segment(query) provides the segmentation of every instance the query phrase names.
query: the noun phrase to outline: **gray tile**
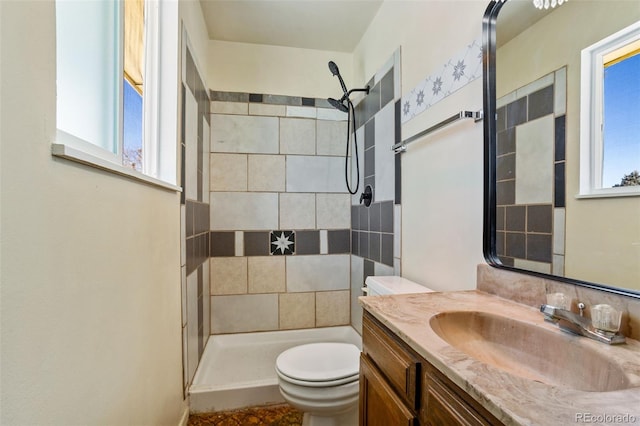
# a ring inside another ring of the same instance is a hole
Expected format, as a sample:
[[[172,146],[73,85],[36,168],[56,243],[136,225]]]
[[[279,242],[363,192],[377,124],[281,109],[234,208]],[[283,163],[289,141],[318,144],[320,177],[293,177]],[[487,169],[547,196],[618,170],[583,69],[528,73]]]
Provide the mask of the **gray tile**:
[[[263,95],[261,94],[255,94],[251,93],[253,94],[249,94],[249,102],[256,103],[262,103],[263,101]]]
[[[326,99],[322,98],[315,98],[315,106],[318,108],[322,108],[333,109],[333,108]]]
[[[372,203],[369,208],[369,229],[372,231],[381,232],[381,223],[380,216],[381,212],[380,207],[380,203]]]
[[[210,257],[235,256],[235,232],[231,231],[232,232],[210,232]]]
[[[393,238],[393,234],[381,234],[381,263],[385,264],[389,266],[393,266],[393,262],[394,254],[393,247],[394,243]]]
[[[368,258],[377,262],[380,262],[381,242],[380,233],[375,233],[373,232],[369,234],[369,254]]]
[[[508,104],[506,107],[507,111],[506,118],[506,124],[507,128],[514,127],[527,121],[527,99],[528,98],[524,97]]]
[[[380,211],[381,227],[381,232],[394,233],[394,201],[386,201],[380,203],[381,213]]]
[[[351,228],[355,230],[359,230],[360,218],[359,206],[356,206],[352,205],[351,208]]]
[[[210,95],[211,101],[236,102],[249,102],[249,93],[234,92],[210,91]]]
[[[320,241],[319,230],[313,231],[296,231],[296,255],[316,254],[320,254]]]
[[[334,254],[349,253],[351,248],[350,246],[351,238],[350,229],[345,229],[343,230],[328,230],[328,254]]]
[[[497,110],[496,119],[496,130],[499,132],[506,129],[506,106],[502,107]]]
[[[509,181],[497,182],[496,189],[497,205],[510,205],[515,203],[515,180],[511,180]]]
[[[359,230],[368,231],[369,229],[369,211],[367,207],[362,204],[358,206],[359,214]]]
[[[514,259],[512,258],[502,256],[499,258],[502,265],[513,267],[514,265]]]
[[[565,207],[565,195],[566,191],[565,186],[565,165],[564,161],[559,163],[555,164],[554,177],[555,182],[554,189],[554,207]]]
[[[513,233],[509,232],[511,233],[506,233],[505,244],[505,255],[512,257],[525,258],[526,250],[526,239],[524,233]]]
[[[373,197],[372,202],[375,201],[376,197],[375,188],[376,188],[375,183],[375,176],[369,176],[364,179],[364,184],[363,188],[365,188],[368,186],[370,186],[372,190],[373,194]]]
[[[369,177],[374,176],[375,172],[375,150],[373,147],[365,150],[364,161],[364,176]]]
[[[552,205],[535,205],[527,206],[527,232],[531,232],[552,233]]]
[[[552,262],[552,239],[551,235],[539,234],[527,234],[527,259],[530,260],[544,262]]]
[[[374,276],[375,274],[375,265],[372,261],[365,259],[364,262],[364,269],[363,278],[366,282],[366,278],[370,276]]]
[[[566,117],[567,116],[563,115],[555,118],[555,161],[557,162],[565,160],[565,156],[566,124]]]
[[[506,180],[515,179],[516,159],[515,153],[511,153],[513,154],[504,155],[497,158],[496,165],[496,177],[497,181],[501,181]]]
[[[298,97],[278,95],[271,95],[267,94],[263,96],[263,103],[282,105],[297,106],[302,106],[302,98]]]
[[[316,102],[315,98],[310,98],[302,97],[301,100],[301,105],[304,106],[316,107]]]
[[[530,121],[549,114],[553,114],[554,104],[554,86],[552,85],[530,94],[528,98],[529,103],[528,108],[528,120]]]
[[[380,81],[381,89],[381,96],[380,105],[382,109],[388,102],[393,101],[394,95],[394,71],[392,67],[385,75]]]
[[[189,200],[186,200],[186,210],[185,208],[186,216],[186,236],[189,237],[193,236],[195,233],[195,217],[194,213],[195,209],[195,203]]]
[[[517,232],[525,232],[526,206],[510,206],[506,208],[505,227],[506,231]]]
[[[504,207],[497,207],[496,210],[496,228],[499,232],[500,231],[505,229],[505,220],[506,208]]]
[[[351,233],[351,243],[352,251],[351,251],[353,255],[359,256],[359,232],[353,231]]]
[[[401,155],[397,154],[399,155],[395,155],[395,171],[394,169],[395,177],[395,189],[394,200],[395,204],[401,204],[402,200],[402,183],[401,174],[402,176],[401,167],[402,162],[401,159]]]
[[[244,231],[244,246],[245,256],[269,256],[269,232],[264,231],[252,232]]]
[[[516,133],[515,128],[510,128],[505,130],[497,132],[497,155],[502,155],[510,153],[515,153],[515,149]]]
[[[505,243],[506,233],[504,232],[498,232],[500,231],[496,232],[496,245],[495,250],[496,248],[496,254],[499,256],[503,256],[505,253]]]
[[[364,138],[365,146],[365,150],[370,148],[374,146],[375,144],[375,118],[372,118],[374,119],[368,121],[365,126],[365,140]]]
[[[358,246],[359,244],[359,256],[366,258],[370,257],[369,256],[369,233],[367,232],[359,232],[359,241]]]

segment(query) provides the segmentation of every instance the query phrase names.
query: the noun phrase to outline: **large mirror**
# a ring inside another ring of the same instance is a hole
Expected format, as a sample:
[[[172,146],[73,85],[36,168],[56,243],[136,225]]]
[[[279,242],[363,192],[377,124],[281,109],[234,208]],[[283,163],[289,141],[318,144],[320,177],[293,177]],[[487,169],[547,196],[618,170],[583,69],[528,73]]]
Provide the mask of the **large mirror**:
[[[531,0],[508,0],[490,2],[484,20],[485,199],[485,258],[494,266],[533,274],[640,298],[640,188],[636,173],[640,168],[640,28],[640,2],[625,0],[571,0],[547,9],[537,9]],[[621,62],[632,71],[612,90],[614,71]],[[621,123],[629,135],[612,137],[603,132]],[[583,65],[591,59],[591,73],[586,76]],[[594,92],[598,85],[604,87],[605,95]],[[584,49],[600,52],[587,57]]]

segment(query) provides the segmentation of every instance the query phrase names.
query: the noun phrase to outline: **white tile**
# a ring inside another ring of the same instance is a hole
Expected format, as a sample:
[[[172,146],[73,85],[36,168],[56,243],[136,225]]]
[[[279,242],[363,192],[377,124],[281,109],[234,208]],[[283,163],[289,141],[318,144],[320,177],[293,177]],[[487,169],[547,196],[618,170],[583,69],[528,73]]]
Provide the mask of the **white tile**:
[[[554,119],[552,114],[516,127],[516,204],[551,203],[553,198],[554,173],[553,156],[554,134]]]
[[[530,83],[523,87],[516,90],[516,100],[521,98],[553,84],[554,84],[554,73],[550,73],[543,77]]]
[[[205,261],[202,265],[203,288],[203,292],[202,296],[203,300],[203,334],[205,338],[204,344],[206,345],[206,336],[210,335],[210,303],[211,299],[210,290],[210,273],[209,262]]]
[[[183,387],[187,390],[190,383],[189,377],[188,358],[188,330],[186,326],[182,326],[182,353],[183,367],[182,365],[183,371]]]
[[[333,193],[345,192],[346,188],[344,180],[344,158],[338,157],[312,156],[292,156],[287,156],[286,173],[286,188],[287,192],[335,192]]]
[[[197,200],[197,195],[198,163],[198,106],[197,101],[190,91],[191,90],[185,90],[185,127],[184,131],[185,137],[185,187],[184,189],[186,199]]]
[[[226,296],[213,296],[211,305],[212,313],[212,331],[214,334],[243,332],[278,330],[278,294],[256,294],[254,295]]]
[[[325,291],[350,289],[350,255],[311,255],[309,256],[287,256],[286,263],[287,291],[292,292]]]
[[[209,156],[210,148],[210,127],[206,120],[203,118],[202,124],[203,126],[203,155],[202,174],[203,172],[202,180],[203,184],[202,195],[202,199],[203,203],[209,203],[210,199],[210,190],[209,186],[210,182],[210,154]]]
[[[320,241],[320,254],[328,254],[328,231],[326,230],[321,230],[319,231]]]
[[[316,229],[316,205],[315,194],[299,193],[280,193],[280,225],[279,229]]]
[[[249,115],[276,116],[286,116],[286,107],[283,105],[275,105],[255,103],[249,103]]]
[[[248,191],[262,191],[281,192],[285,190],[285,156],[277,155],[249,155],[248,162]]]
[[[395,196],[395,156],[391,148],[394,144],[395,132],[395,108],[393,103],[390,103],[375,115],[375,201],[394,200]]]
[[[181,236],[180,240],[181,250],[181,260],[180,265],[186,265],[186,206],[181,204],[180,211],[180,218],[181,222],[180,229]]]
[[[564,67],[555,72],[554,102],[554,112],[557,117],[566,113],[566,87],[567,89],[566,80],[566,72],[568,68]]]
[[[376,262],[374,262],[374,274],[377,276],[394,276],[395,272],[393,267]]]
[[[211,117],[211,152],[261,153],[272,153],[277,154],[279,151],[279,119],[274,117],[246,116],[238,116],[213,114]]]
[[[359,197],[364,190],[364,130],[365,126],[361,126],[356,132],[356,137],[358,149],[358,156],[357,160],[360,168],[356,167],[356,159],[355,152],[350,158],[350,186],[352,190],[356,190],[357,178],[358,180],[357,172],[359,169],[359,179],[360,185],[357,192],[351,196],[351,205],[359,205],[360,203]]]
[[[397,257],[401,257],[401,247],[402,225],[402,210],[401,205],[394,205],[394,255]]]
[[[186,326],[187,330],[187,336],[188,358],[187,362],[188,368],[188,376],[190,382],[195,374],[199,356],[198,345],[198,275],[197,271],[193,271],[187,278],[187,322]]]
[[[212,153],[210,156],[210,162],[209,183],[211,191],[246,191],[248,178],[247,175],[247,154],[228,154]]]
[[[348,117],[348,113],[332,108],[317,108],[317,120],[329,120],[342,121],[346,121]]]
[[[244,256],[244,232],[242,231],[235,231],[235,256]]]
[[[287,154],[314,155],[316,147],[316,120],[293,118],[282,118],[280,121],[280,154]]]
[[[398,258],[394,258],[394,275],[397,276],[401,276],[401,260]]]
[[[290,117],[294,117],[317,118],[317,109],[314,107],[305,107],[291,106],[287,106],[287,110],[286,115]]]
[[[346,151],[347,139],[347,123],[340,121],[317,121],[317,127],[316,150],[317,155],[323,155],[344,156]]]
[[[402,94],[401,83],[401,48],[399,47],[394,53],[394,102],[400,99]]]
[[[213,192],[211,195],[211,205],[210,209],[211,215],[211,230],[255,230],[278,229],[278,193],[248,193],[226,192]]]
[[[516,100],[516,92],[514,91],[512,92],[507,94],[497,99],[496,104],[496,108],[500,108]]]
[[[561,255],[554,254],[553,257],[552,274],[558,276],[564,276],[564,264],[565,256]]]
[[[351,207],[349,194],[316,194],[316,209],[317,227],[323,229],[346,229],[351,227]]]
[[[181,308],[182,326],[183,328],[187,324],[188,316],[187,318],[188,313],[187,308],[187,283],[186,266],[181,266],[181,300],[182,304]]]
[[[244,115],[248,114],[248,103],[233,102],[215,101],[211,101],[211,114],[223,114]]]
[[[565,208],[554,208],[553,225],[553,254],[565,254]]]
[[[364,285],[364,259],[361,257],[350,255],[351,261],[351,325],[362,335],[362,308],[358,302],[358,297],[364,295],[361,289]]]

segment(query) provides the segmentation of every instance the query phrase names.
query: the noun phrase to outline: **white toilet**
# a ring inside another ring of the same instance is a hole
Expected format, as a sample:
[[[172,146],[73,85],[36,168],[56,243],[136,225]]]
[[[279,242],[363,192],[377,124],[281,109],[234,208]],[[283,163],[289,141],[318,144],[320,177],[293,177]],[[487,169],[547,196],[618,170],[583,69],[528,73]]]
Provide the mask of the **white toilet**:
[[[281,394],[290,405],[304,412],[303,426],[357,426],[357,408],[359,393],[359,362],[360,350],[357,346],[347,343],[313,343],[294,347],[281,353],[276,360],[276,369]]]
[[[359,367],[360,348],[350,343],[313,343],[294,347],[281,353],[276,360],[276,369],[281,394],[290,405],[304,412],[303,426],[354,426],[358,425]],[[362,290],[369,295],[375,295],[428,292],[432,290],[400,277],[369,276],[366,281],[367,287]]]

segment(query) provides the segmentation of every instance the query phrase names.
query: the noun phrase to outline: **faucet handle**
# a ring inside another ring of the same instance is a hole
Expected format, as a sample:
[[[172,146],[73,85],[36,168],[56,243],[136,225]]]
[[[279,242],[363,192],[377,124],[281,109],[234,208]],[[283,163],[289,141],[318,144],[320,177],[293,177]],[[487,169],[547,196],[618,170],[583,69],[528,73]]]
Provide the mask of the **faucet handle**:
[[[577,305],[577,308],[578,306],[580,316],[583,316],[585,307],[585,304],[583,302],[579,302]]]

